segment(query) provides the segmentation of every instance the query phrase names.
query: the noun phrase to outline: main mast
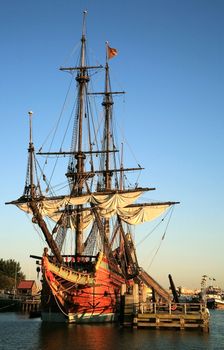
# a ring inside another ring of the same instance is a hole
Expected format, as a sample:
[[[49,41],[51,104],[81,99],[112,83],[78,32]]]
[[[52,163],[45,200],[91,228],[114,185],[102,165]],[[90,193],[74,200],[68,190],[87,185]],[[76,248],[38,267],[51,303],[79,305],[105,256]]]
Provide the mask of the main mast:
[[[86,90],[86,86],[89,81],[88,72],[87,72],[85,59],[86,53],[86,48],[85,25],[85,20],[87,12],[85,10],[83,18],[83,25],[81,43],[81,49],[80,68],[77,74],[76,80],[79,85],[78,97],[79,101],[78,112],[78,118],[79,122],[78,127],[78,151],[75,157],[77,161],[77,173],[76,178],[74,182],[71,194],[81,195],[83,190],[83,180],[84,166],[85,154],[83,153],[82,146],[83,123],[84,105],[84,94]],[[76,240],[76,255],[82,254],[83,250],[83,232],[81,220],[81,210],[82,206],[80,205],[77,209],[77,217]]]
[[[102,68],[102,66],[87,66],[86,61],[86,35],[85,31],[87,10],[83,12],[83,21],[81,43],[81,51],[80,58],[79,67],[75,67],[61,68],[61,70],[73,71],[75,70],[77,71],[76,80],[78,84],[78,92],[77,97],[78,103],[75,124],[77,124],[77,128],[75,128],[75,135],[73,135],[73,142],[71,150],[71,154],[72,154],[66,175],[69,181],[70,185],[71,192],[71,196],[81,196],[83,193],[84,186],[86,186],[86,191],[88,191],[88,187],[86,183],[87,178],[94,175],[86,172],[85,171],[84,165],[86,157],[85,152],[83,148],[83,121],[85,116],[86,110],[86,103],[88,87],[88,83],[90,79],[88,72],[89,68],[90,69]],[[75,255],[81,255],[84,249],[83,238],[82,211],[83,206],[79,204],[76,208],[76,234],[75,239],[76,243],[75,248]]]

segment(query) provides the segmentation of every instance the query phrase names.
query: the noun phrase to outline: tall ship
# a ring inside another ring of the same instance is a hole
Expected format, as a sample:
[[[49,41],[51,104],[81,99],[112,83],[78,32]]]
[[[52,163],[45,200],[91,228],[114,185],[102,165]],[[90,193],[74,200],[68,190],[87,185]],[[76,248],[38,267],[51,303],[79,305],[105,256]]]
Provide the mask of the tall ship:
[[[75,83],[77,92],[70,118],[65,127],[67,135],[70,131],[70,146],[66,149],[65,134],[60,133],[62,140],[58,147],[53,149],[54,141],[46,151],[43,147],[36,153],[33,141],[32,118],[33,112],[29,111],[29,132],[28,163],[24,191],[21,197],[6,204],[13,204],[27,213],[35,227],[46,241],[42,257],[32,256],[40,261],[42,276],[42,319],[51,321],[56,320],[66,320],[70,322],[113,322],[119,317],[122,295],[131,291],[134,285],[148,284],[155,288],[166,299],[169,295],[139,266],[133,233],[133,226],[155,219],[178,202],[136,202],[138,198],[154,188],[142,188],[136,182],[133,186],[128,180],[128,174],[138,173],[143,169],[139,164],[135,167],[124,166],[123,146],[116,143],[116,135],[113,118],[114,96],[124,92],[111,90],[109,61],[117,54],[117,50],[111,48],[107,42],[105,65],[90,65],[87,60],[86,37],[86,13],[84,11],[79,59],[76,66],[59,68],[71,74],[71,84]],[[101,90],[93,92],[91,82],[98,71],[104,72]],[[95,113],[90,102],[96,98],[101,100],[101,120],[94,124]],[[65,175],[64,182],[56,172],[56,168]],[[61,132],[61,116],[56,126]],[[47,173],[47,165],[52,165],[52,173]],[[40,157],[43,161],[43,166],[40,165]],[[54,130],[53,137],[57,134]]]

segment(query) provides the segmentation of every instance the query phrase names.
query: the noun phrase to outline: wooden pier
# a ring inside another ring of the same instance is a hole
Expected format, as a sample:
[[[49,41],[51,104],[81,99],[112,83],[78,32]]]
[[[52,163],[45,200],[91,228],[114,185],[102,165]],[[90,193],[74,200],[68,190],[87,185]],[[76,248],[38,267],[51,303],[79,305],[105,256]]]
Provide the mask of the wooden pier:
[[[22,312],[39,312],[40,310],[40,300],[31,299],[28,299],[21,301],[21,308]]]
[[[26,298],[20,299],[22,298],[1,298],[0,301],[0,312],[5,312],[10,311],[17,312],[21,312],[33,314],[39,314],[40,312],[40,308],[41,304],[40,299]]]
[[[136,328],[143,328],[160,329],[171,328],[181,330],[192,329],[199,330],[205,332],[209,332],[209,314],[208,310],[204,305],[199,303],[195,304],[189,303],[182,303],[178,304],[174,303],[142,303],[134,304],[132,296],[128,295],[129,296],[125,296],[125,301],[123,309],[123,318],[122,322],[123,326],[130,326]]]

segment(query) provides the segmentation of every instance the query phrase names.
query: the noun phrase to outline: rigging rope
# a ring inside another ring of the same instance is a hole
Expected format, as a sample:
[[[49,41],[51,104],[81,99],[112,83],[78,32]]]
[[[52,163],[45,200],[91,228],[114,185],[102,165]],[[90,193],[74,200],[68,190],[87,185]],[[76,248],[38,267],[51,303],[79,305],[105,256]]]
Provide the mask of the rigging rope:
[[[73,76],[69,84],[68,90],[66,94],[64,102],[57,122],[55,127],[53,127],[51,131],[50,131],[42,144],[42,145],[39,150],[40,151],[41,151],[43,147],[49,138],[53,131],[54,131],[52,140],[48,151],[50,152],[55,136],[58,129],[59,124],[62,117],[62,115],[64,111],[67,100],[71,87],[73,80]]]
[[[165,219],[173,208],[174,207],[171,207],[164,216],[159,223],[157,223],[155,227],[144,237],[143,238],[136,246],[137,247],[147,239],[158,227]]]
[[[166,226],[160,242],[158,247],[153,257],[152,258],[150,263],[147,269],[148,270],[149,270],[155,258],[158,253],[159,250],[165,237],[168,227],[169,223],[170,223],[171,217],[174,210],[174,206],[173,205],[170,211],[170,215]]]
[[[52,128],[52,129],[45,139],[42,145],[39,150],[40,153],[42,149],[52,133],[53,133],[53,135],[48,151],[49,152],[51,151],[52,147],[56,134],[57,131],[59,127],[59,124],[62,118],[68,98],[68,96],[70,92],[73,80],[73,75],[72,77],[69,84],[69,85],[65,98],[60,114],[56,124],[54,128]],[[55,162],[49,182],[49,186],[57,164],[58,158],[58,156]],[[46,166],[49,156],[48,154],[45,158],[45,161],[42,170],[42,175],[44,172],[44,170]],[[65,137],[66,136],[64,135],[61,146],[62,147]],[[68,124],[70,123],[71,119],[71,114],[70,116],[69,122]],[[66,133],[68,129],[68,125],[65,133],[66,135]],[[73,109],[72,112],[73,114]]]
[[[67,57],[65,59],[63,64],[62,65],[62,66],[66,66],[68,64],[69,60],[75,56],[74,54],[80,47],[80,41],[76,43],[71,51],[71,53],[67,55]],[[77,57],[77,62],[76,67],[78,64],[78,59]]]
[[[68,317],[68,314],[64,312],[64,311],[61,307],[58,301],[54,291],[53,291],[51,287],[52,296],[53,295],[54,296],[56,303],[61,312],[67,317]],[[45,277],[49,286],[50,286],[50,284],[49,280],[45,274]]]

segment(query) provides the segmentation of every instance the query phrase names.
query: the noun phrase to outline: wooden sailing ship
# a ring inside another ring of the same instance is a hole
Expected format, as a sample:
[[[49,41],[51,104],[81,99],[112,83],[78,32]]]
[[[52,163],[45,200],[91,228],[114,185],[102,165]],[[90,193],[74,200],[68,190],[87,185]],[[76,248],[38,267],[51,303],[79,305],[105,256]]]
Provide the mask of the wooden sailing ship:
[[[73,111],[74,123],[72,131],[72,139],[70,151],[61,149],[45,152],[41,151],[35,152],[32,136],[32,112],[29,112],[30,129],[27,176],[23,195],[17,200],[10,202],[29,214],[33,223],[40,229],[47,243],[41,261],[43,278],[42,285],[42,318],[46,320],[63,319],[73,322],[103,322],[115,320],[119,314],[120,301],[122,290],[131,289],[133,284],[142,282],[142,273],[138,263],[131,227],[156,218],[176,203],[170,202],[135,203],[138,198],[147,191],[154,190],[154,188],[142,188],[135,185],[131,187],[126,185],[126,173],[143,170],[140,166],[129,168],[124,167],[122,158],[115,143],[113,120],[113,95],[123,93],[111,91],[109,61],[117,52],[106,45],[106,61],[105,66],[92,66],[87,64],[86,53],[86,37],[85,28],[86,12],[84,12],[79,64],[75,67],[60,68],[70,73],[77,86],[77,104]],[[40,170],[42,181],[47,185],[47,189],[44,193],[40,178],[36,174],[37,166],[37,154],[47,158],[54,157],[58,159],[68,157],[66,176],[66,193],[56,194],[51,185],[51,179],[47,179],[44,168]],[[92,116],[89,101],[94,95],[102,96],[103,118],[103,130],[101,140],[97,143],[97,136],[92,123]],[[94,93],[90,91],[89,84],[92,73],[99,69],[105,71],[104,86],[103,92]],[[69,247],[70,252],[66,251],[68,247],[68,237],[72,237],[72,243]]]

